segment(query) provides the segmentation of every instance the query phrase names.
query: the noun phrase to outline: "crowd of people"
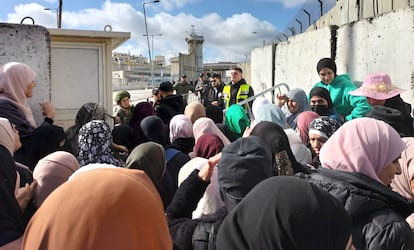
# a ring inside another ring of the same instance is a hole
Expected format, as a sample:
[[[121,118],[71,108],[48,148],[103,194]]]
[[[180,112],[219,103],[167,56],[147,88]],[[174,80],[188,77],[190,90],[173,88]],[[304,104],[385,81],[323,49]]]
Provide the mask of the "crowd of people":
[[[404,90],[397,87],[386,73],[367,74],[360,88],[355,86],[347,74],[337,75],[335,60],[323,57],[317,64],[317,73],[321,80],[307,93],[299,87],[277,95],[274,101],[259,96],[251,102],[244,102],[255,93],[244,78],[242,68],[232,68],[229,84],[222,83],[220,74],[200,74],[200,83],[193,87],[182,74],[180,83],[163,82],[153,90],[153,102],[131,103],[128,91],[117,92],[114,100],[120,108],[113,121],[114,127],[109,126],[107,112],[101,104],[90,102],[80,106],[73,125],[66,130],[54,124],[54,107],[50,102],[41,103],[45,121],[37,126],[28,102],[36,83],[36,73],[25,63],[10,62],[0,66],[0,231],[0,249],[247,249],[414,249],[414,150],[414,130],[410,104],[403,101],[400,95]],[[201,102],[189,102],[185,97],[189,91],[199,92]]]

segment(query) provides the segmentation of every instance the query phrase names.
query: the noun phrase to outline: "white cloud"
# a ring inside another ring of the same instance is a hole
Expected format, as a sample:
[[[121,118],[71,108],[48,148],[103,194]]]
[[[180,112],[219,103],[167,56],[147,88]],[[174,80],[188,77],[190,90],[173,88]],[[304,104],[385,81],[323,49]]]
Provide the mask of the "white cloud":
[[[307,2],[315,1],[317,0],[254,0],[257,2],[268,2],[279,3],[283,5],[284,7],[289,8],[294,8],[302,5]]]
[[[45,2],[49,4],[54,4],[58,2],[57,0],[42,0]]]
[[[165,55],[167,59],[180,53],[187,53],[187,46],[185,39],[193,24],[195,31],[202,34],[205,40],[203,45],[204,51],[204,60],[209,62],[226,61],[244,61],[249,54],[252,48],[260,46],[264,40],[268,43],[275,37],[278,32],[274,26],[267,21],[263,21],[247,13],[237,14],[225,19],[214,13],[208,14],[199,18],[183,13],[172,15],[165,12],[161,12],[153,16],[147,16],[149,34],[163,34],[154,38],[154,55]],[[131,54],[148,56],[147,41],[143,35],[145,31],[144,16],[142,11],[139,7],[135,8],[125,3],[115,3],[107,1],[99,8],[85,9],[77,12],[63,11],[62,18],[62,27],[72,29],[103,30],[105,25],[110,24],[113,31],[131,32],[131,39],[116,50],[122,52],[130,52]],[[44,6],[37,4],[22,4],[15,7],[16,12],[8,15],[8,22],[19,23],[22,17],[31,15],[35,20],[36,24],[56,28],[56,12],[44,10]],[[170,0],[169,4],[177,6],[181,0]]]

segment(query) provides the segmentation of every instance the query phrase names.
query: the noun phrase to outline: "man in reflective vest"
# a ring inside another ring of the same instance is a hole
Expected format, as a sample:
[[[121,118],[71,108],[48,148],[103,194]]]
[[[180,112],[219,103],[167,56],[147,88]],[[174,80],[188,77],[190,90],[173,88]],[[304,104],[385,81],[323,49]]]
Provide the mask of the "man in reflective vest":
[[[254,92],[251,86],[247,83],[243,77],[243,73],[241,68],[237,67],[236,67],[231,70],[231,74],[230,78],[231,80],[230,84],[225,86],[222,93],[223,93],[223,98],[225,105],[226,109],[233,104],[238,103],[254,95]],[[247,112],[247,105],[244,106]]]

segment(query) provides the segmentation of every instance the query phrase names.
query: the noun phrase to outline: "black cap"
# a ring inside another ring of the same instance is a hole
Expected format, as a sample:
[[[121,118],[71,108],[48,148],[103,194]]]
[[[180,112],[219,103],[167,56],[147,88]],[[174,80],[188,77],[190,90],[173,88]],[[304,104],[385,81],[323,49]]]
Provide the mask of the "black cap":
[[[204,73],[200,73],[199,76],[199,77],[203,77],[204,75]]]
[[[153,87],[152,94],[155,95],[159,92],[159,88],[158,87],[155,87],[154,89]]]
[[[181,76],[182,78],[186,78],[187,77],[186,74],[182,74]]]
[[[172,83],[168,81],[163,81],[165,82],[160,83],[159,88],[160,91],[167,91],[165,92],[173,91],[173,85]]]

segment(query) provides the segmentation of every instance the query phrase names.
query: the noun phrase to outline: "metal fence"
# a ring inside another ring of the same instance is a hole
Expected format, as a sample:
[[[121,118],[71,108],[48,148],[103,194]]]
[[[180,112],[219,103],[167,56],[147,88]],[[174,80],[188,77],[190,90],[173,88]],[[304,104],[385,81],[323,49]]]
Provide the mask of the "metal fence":
[[[290,37],[304,32],[311,26],[323,15],[333,8],[336,4],[338,0],[307,0],[301,7],[299,11],[294,18],[290,21],[282,32],[275,37],[275,42],[279,42],[286,41]]]

